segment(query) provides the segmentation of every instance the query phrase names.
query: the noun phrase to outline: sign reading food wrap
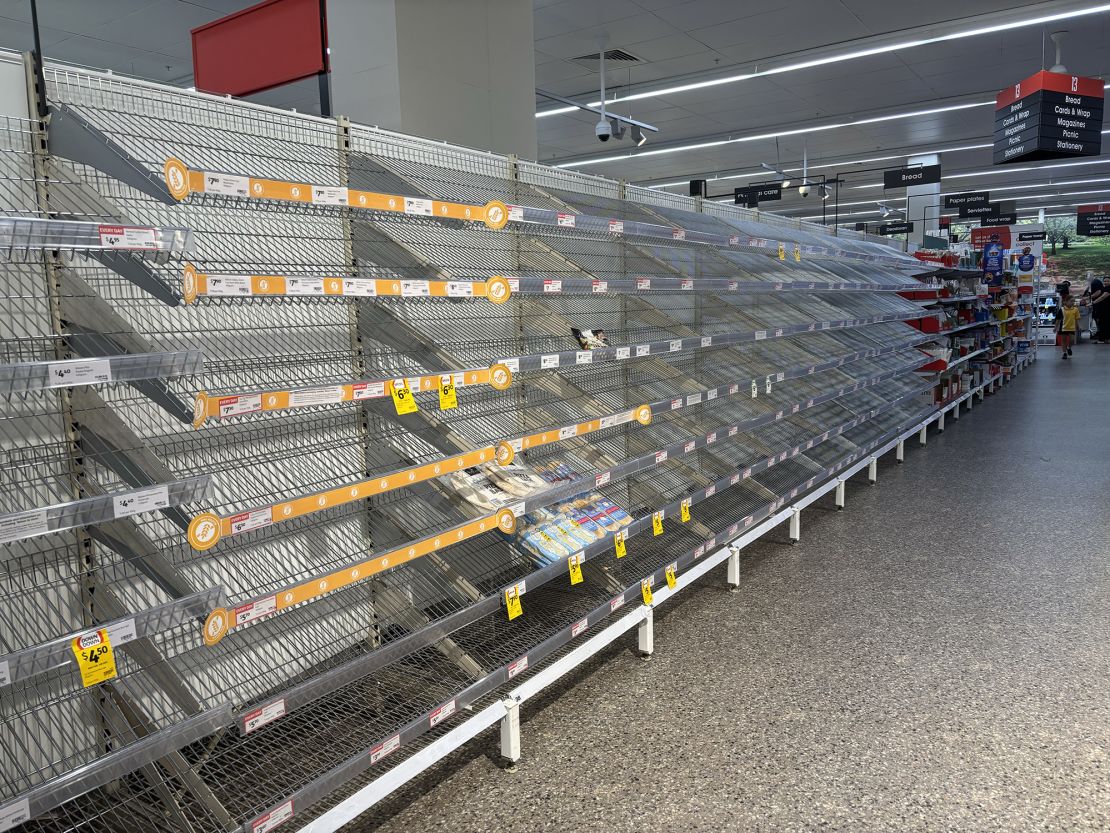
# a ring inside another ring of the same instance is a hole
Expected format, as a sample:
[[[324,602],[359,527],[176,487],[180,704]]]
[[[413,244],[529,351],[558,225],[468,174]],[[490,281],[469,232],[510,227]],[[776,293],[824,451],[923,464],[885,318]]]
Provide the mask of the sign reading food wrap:
[[[989,192],[968,192],[957,194],[952,194],[944,196],[944,209],[959,209],[965,207],[980,206],[989,204]]]
[[[1077,210],[1077,234],[1085,236],[1110,236],[1110,203],[1103,204],[1091,204],[1079,206]]]
[[[1007,214],[1001,214],[989,215],[980,217],[981,226],[1004,226],[1016,225],[1017,221],[1017,217],[1016,213],[1009,213]]]
[[[903,168],[884,171],[884,189],[900,188],[917,185],[939,183],[941,179],[941,168],[940,164],[923,166]]]
[[[885,236],[909,233],[914,230],[914,222],[902,222],[898,223],[881,224],[879,227],[879,234]]]
[[[1101,149],[1104,91],[1102,80],[1045,71],[1041,71],[1001,91],[996,97],[994,129],[994,165],[1034,160],[1098,155]]]

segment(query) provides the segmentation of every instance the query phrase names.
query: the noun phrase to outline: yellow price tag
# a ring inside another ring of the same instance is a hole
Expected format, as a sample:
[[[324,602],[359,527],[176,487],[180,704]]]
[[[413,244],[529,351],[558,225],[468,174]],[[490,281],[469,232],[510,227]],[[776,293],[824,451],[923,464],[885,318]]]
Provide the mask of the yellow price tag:
[[[403,415],[419,411],[419,409],[405,379],[395,379],[391,385],[391,394],[396,411],[398,415]]]
[[[800,262],[801,260],[801,250],[799,244],[795,243],[794,245],[793,252],[795,261]]]
[[[671,564],[666,567],[665,574],[667,584],[669,588],[673,590],[676,586],[677,580],[676,574],[677,566],[676,564]]]
[[[778,258],[781,262],[786,260],[785,247],[784,243],[780,242],[778,245]]]
[[[508,617],[510,621],[522,615],[523,611],[519,592],[517,588],[513,587],[505,591],[506,606]]]
[[[439,404],[440,410],[448,410],[457,408],[457,394],[453,377],[448,374],[440,377],[439,394]]]
[[[645,579],[641,581],[641,590],[643,601],[645,605],[651,605],[653,600],[653,596],[651,583],[651,579]]]
[[[688,498],[681,501],[680,506],[680,520],[684,523],[689,521],[691,516],[690,511],[691,499]]]
[[[576,585],[583,582],[583,575],[581,565],[583,556],[580,554],[572,554],[568,559],[569,572],[571,585]]]
[[[652,513],[652,521],[653,535],[656,536],[663,534],[663,511],[661,510]]]
[[[627,530],[623,529],[616,532],[614,536],[616,558],[622,558],[626,556],[626,550]]]
[[[100,629],[95,632],[78,637],[73,640],[71,647],[81,674],[82,684],[85,688],[113,679],[118,675],[111,643],[106,630]]]

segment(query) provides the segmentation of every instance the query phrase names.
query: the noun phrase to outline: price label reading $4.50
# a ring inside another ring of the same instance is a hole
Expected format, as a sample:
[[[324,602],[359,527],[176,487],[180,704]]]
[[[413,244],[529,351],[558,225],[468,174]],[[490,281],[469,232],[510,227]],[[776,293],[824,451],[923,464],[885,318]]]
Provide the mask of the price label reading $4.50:
[[[94,632],[77,637],[72,641],[71,647],[80,672],[83,686],[87,688],[117,677],[117,671],[112,647],[106,630],[100,629]]]
[[[419,411],[412,392],[408,386],[407,381],[403,379],[397,379],[392,382],[390,388],[393,402],[398,415],[403,415]]]

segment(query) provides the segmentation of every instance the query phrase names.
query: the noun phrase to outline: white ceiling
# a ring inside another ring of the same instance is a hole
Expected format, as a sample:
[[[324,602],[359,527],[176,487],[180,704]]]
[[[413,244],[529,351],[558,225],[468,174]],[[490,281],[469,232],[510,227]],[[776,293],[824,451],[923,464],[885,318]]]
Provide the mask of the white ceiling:
[[[620,96],[751,71],[923,36],[956,31],[1094,5],[1073,0],[1031,3],[1024,0],[742,0],[533,0],[537,86],[583,102],[597,101],[597,68],[571,59],[598,50],[599,38],[642,59],[631,66],[609,67],[609,89]],[[1083,75],[1110,74],[1110,12],[1055,24],[1023,28],[880,54],[698,90],[654,96],[613,107],[659,127],[642,152],[706,141],[780,132],[992,99],[997,90],[1042,68],[1043,36],[1059,27],[1070,30],[1064,58],[1070,70]],[[186,86],[192,84],[190,29],[252,4],[246,0],[38,0],[43,49],[49,57]],[[814,132],[805,138],[811,166],[990,142],[993,108],[984,106]],[[648,184],[755,171],[761,161],[776,162],[775,140],[771,138],[581,166],[581,170]],[[1110,178],[1110,163],[1067,167],[1043,165],[1037,171],[992,170],[982,176],[951,178],[961,173],[992,168],[989,148],[944,153],[945,190],[1043,184],[1057,180]],[[568,164],[633,151],[631,141],[598,143],[593,134],[594,114],[574,113],[538,119],[541,162]],[[1022,200],[1020,207],[1110,199],[1110,182],[1009,191],[1022,198],[1032,191],[1043,198]],[[29,0],[0,0],[0,46],[27,50],[31,44]],[[315,79],[253,97],[264,103],[312,112],[319,106]],[[852,180],[841,189],[841,203],[882,196],[881,190],[852,188],[875,180],[876,173],[850,173],[864,167],[898,166],[900,158],[871,164],[819,169]],[[774,210],[808,217],[820,212],[816,199],[802,200],[795,195],[774,206]],[[778,141],[783,167],[800,164],[804,138],[797,134]],[[726,194],[744,179],[711,183],[712,194]],[[1054,195],[1083,189],[1092,194],[1062,197]],[[538,97],[539,110],[559,106]],[[844,207],[855,213],[875,206]]]

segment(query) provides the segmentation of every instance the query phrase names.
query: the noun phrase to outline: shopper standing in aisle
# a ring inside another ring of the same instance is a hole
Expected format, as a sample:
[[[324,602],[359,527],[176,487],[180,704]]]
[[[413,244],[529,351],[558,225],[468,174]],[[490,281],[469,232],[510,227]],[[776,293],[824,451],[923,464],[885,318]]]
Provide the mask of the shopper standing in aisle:
[[[1072,346],[1078,333],[1078,326],[1080,311],[1074,299],[1069,293],[1063,296],[1063,303],[1060,320],[1060,328],[1061,346],[1063,350],[1062,359],[1067,360],[1072,354]]]
[[[1093,279],[1090,285],[1090,301],[1092,318],[1096,326],[1095,340],[1104,344],[1110,342],[1110,293],[1101,279]]]

